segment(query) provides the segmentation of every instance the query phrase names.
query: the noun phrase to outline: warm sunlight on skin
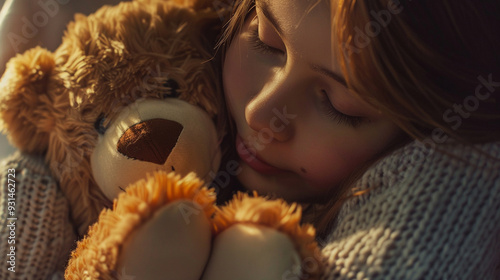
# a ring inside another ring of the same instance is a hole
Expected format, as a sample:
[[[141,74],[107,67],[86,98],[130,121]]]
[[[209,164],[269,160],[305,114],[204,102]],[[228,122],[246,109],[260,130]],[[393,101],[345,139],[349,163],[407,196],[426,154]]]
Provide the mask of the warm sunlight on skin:
[[[275,194],[288,200],[303,201],[323,197],[329,189],[333,187],[362,164],[387,147],[400,132],[396,126],[356,98],[346,87],[337,60],[331,53],[330,7],[329,1],[320,1],[313,9],[309,8],[318,1],[290,0],[257,0],[255,9],[248,17],[242,30],[232,42],[227,54],[224,66],[224,87],[229,108],[236,124],[238,136],[237,149],[241,159],[241,172],[238,176],[243,185],[262,194]]]

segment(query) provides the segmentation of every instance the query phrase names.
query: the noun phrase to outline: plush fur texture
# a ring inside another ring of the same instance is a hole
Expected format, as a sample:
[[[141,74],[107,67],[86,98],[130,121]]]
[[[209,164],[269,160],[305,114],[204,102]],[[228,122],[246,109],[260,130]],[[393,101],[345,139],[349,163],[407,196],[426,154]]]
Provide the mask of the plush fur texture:
[[[88,235],[84,240],[80,241],[77,248],[74,252],[65,273],[65,279],[115,279],[118,259],[123,245],[126,239],[134,229],[140,228],[144,223],[148,222],[159,209],[175,201],[182,200],[192,201],[199,206],[195,210],[204,214],[212,223],[212,231],[215,236],[235,224],[242,224],[260,225],[275,229],[287,235],[293,243],[302,260],[301,268],[307,275],[308,279],[319,279],[321,268],[319,257],[319,248],[315,240],[315,229],[310,225],[300,225],[301,213],[300,207],[295,204],[290,205],[282,200],[270,200],[256,195],[252,196],[240,193],[228,204],[220,208],[215,205],[215,193],[206,187],[194,174],[190,174],[183,178],[172,173],[157,172],[146,180],[142,180],[128,187],[125,193],[120,194],[114,205],[113,209],[103,211],[99,218],[99,222],[92,226]]]
[[[219,124],[224,119],[217,76],[211,63],[211,54],[217,32],[221,27],[219,13],[214,10],[210,1],[147,1],[123,2],[116,6],[105,6],[90,16],[76,15],[74,22],[70,23],[60,47],[53,53],[38,47],[16,57],[9,62],[0,84],[0,128],[7,133],[11,142],[21,150],[28,153],[44,155],[47,163],[70,202],[72,219],[79,234],[83,235],[90,224],[96,221],[98,214],[110,201],[106,199],[91,175],[90,156],[96,144],[98,133],[95,128],[95,122],[103,115],[108,122],[125,106],[143,98],[161,99],[163,95],[173,91],[166,82],[169,78],[177,81],[179,98],[202,108]],[[222,124],[219,128],[220,135],[224,134]]]
[[[214,205],[215,196],[194,174],[181,178],[173,173],[159,172],[126,188],[112,205],[99,188],[92,174],[90,158],[99,139],[99,127],[107,124],[127,106],[141,99],[161,99],[174,93],[180,99],[203,109],[217,126],[220,138],[224,135],[223,121],[227,119],[224,113],[218,75],[211,61],[215,36],[221,28],[220,14],[214,10],[213,1],[143,0],[122,3],[113,7],[106,6],[89,16],[77,15],[69,26],[61,45],[54,53],[37,47],[11,60],[0,83],[0,128],[9,133],[10,140],[22,151],[42,155],[69,201],[75,228],[81,236],[87,234],[73,254],[65,275],[69,279],[113,279],[118,257],[127,236],[149,220],[157,210],[173,201],[184,199],[195,202],[211,222],[213,234],[217,234],[237,223],[262,225],[278,230],[290,237],[305,265],[316,265],[315,271],[307,271],[311,280],[317,278],[319,270],[318,250],[312,226],[300,225],[301,209],[295,205],[289,205],[282,201],[240,194],[222,209]],[[178,83],[175,87],[167,81],[174,79]],[[99,214],[107,206],[112,207]]]
[[[172,173],[159,172],[128,187],[126,193],[122,193],[115,202],[112,210],[106,210],[100,213],[99,222],[91,227],[87,236],[78,245],[77,249],[72,253],[72,257],[65,272],[65,279],[116,279],[115,271],[120,252],[123,244],[132,231],[147,222],[161,208],[172,202],[179,200],[190,200],[201,206],[197,211],[201,211],[209,220],[215,212],[215,193],[203,186],[203,182],[198,179],[194,174],[190,174],[183,178]]]
[[[213,225],[215,234],[220,233],[233,225],[242,223],[244,224],[259,225],[274,229],[285,234],[290,237],[302,261],[301,268],[307,275],[308,279],[319,279],[322,268],[320,259],[320,250],[315,239],[315,230],[313,226],[309,224],[301,225],[302,211],[301,207],[296,204],[289,204],[281,199],[270,199],[263,197],[259,197],[255,191],[252,196],[244,193],[239,193],[216,213],[213,219]]]

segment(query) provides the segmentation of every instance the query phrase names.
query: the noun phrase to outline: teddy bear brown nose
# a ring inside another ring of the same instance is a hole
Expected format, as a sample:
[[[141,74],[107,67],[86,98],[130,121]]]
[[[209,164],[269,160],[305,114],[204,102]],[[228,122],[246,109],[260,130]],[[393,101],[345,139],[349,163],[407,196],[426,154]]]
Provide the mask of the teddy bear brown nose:
[[[179,123],[171,120],[161,119],[152,119],[134,125],[124,132],[120,138],[117,145],[117,150],[122,154],[130,158],[154,163],[162,165],[164,164],[175,146],[184,127]]]

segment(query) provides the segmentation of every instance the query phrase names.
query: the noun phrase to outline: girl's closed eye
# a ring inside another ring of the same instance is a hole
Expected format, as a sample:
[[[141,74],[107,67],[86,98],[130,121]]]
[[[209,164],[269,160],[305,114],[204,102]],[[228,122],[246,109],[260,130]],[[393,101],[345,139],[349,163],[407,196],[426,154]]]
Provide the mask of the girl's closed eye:
[[[266,20],[260,21],[261,19],[256,10],[254,18],[254,26],[250,28],[249,33],[250,31],[249,42],[253,49],[263,54],[276,54],[280,55],[285,54],[284,48],[285,48],[279,34],[270,25]],[[265,36],[261,35],[265,33]]]
[[[249,29],[249,42],[252,49],[264,55],[285,55],[287,51],[283,50],[284,46],[276,47],[279,43],[278,42],[282,43],[280,35],[273,31],[274,29],[259,21],[258,12],[254,19],[254,26]],[[364,122],[367,118],[359,116],[352,116],[344,113],[337,109],[331,101],[326,90],[321,90],[319,98],[319,109],[321,114],[332,120],[336,121],[340,125],[346,125],[350,127],[355,128]],[[265,38],[264,40],[260,33],[260,32],[264,30]],[[266,41],[268,40],[273,42],[271,43]]]
[[[260,39],[258,27],[254,28],[255,29],[250,30],[250,42],[252,46],[253,49],[258,51],[262,53],[263,54],[284,54],[284,51],[281,50],[277,48],[271,46],[265,43]]]
[[[340,125],[344,124],[349,126],[355,128],[362,124],[366,119],[365,117],[355,116],[348,115],[341,112],[337,109],[335,107],[328,96],[328,94],[325,90],[321,90],[319,98],[320,102],[320,107],[323,114],[328,117],[336,121]]]

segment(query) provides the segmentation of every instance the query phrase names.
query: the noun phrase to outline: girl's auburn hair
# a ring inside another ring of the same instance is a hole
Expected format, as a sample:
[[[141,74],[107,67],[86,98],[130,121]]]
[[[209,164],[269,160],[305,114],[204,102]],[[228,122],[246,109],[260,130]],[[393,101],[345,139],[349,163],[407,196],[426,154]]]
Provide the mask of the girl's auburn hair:
[[[500,2],[495,0],[459,0],[331,0],[332,17],[331,24],[334,58],[339,60],[350,90],[393,120],[396,124],[414,138],[421,140],[434,135],[437,145],[444,138],[437,135],[444,134],[457,141],[468,144],[500,141],[500,51],[500,33],[496,29],[500,24]],[[218,45],[225,49],[241,28],[248,13],[254,8],[255,0],[235,0],[232,16]]]
[[[466,144],[476,144],[500,141],[500,51],[500,33],[496,29],[500,24],[500,1],[494,0],[330,0],[333,57],[339,61],[350,91],[387,116],[412,138],[437,145],[451,140]],[[341,186],[334,188],[332,198],[316,223],[319,234],[326,233],[344,200],[348,198],[347,191],[368,167],[390,151],[385,151],[348,177]],[[224,52],[241,28],[248,14],[255,6],[255,0],[235,0],[232,16],[226,27],[218,45]],[[391,151],[409,141],[407,137],[402,137],[391,147]]]
[[[500,94],[500,33],[497,29],[500,24],[500,2],[495,0],[459,0],[335,0],[331,2],[332,16],[332,39],[342,43],[333,50],[340,62],[350,89],[364,100],[388,116],[400,127],[415,139],[427,139],[439,144],[449,138],[465,144],[485,143],[500,140],[500,106],[498,98]]]

